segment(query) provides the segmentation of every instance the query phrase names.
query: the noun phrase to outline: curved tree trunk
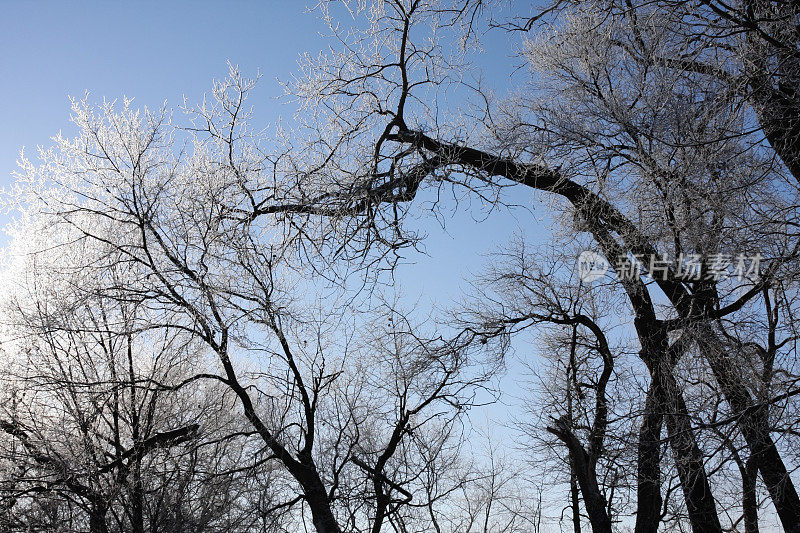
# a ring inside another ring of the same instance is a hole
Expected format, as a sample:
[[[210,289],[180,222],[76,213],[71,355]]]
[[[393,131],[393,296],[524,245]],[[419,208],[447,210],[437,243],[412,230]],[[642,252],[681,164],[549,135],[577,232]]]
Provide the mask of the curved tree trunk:
[[[439,141],[420,131],[410,130],[401,123],[398,132],[386,136],[388,140],[410,145],[429,152],[441,158],[437,165],[458,164],[470,167],[492,176],[499,176],[535,189],[556,194],[565,198],[584,216],[590,230],[606,257],[620,257],[629,252],[655,254],[655,250],[634,224],[610,203],[585,187],[562,176],[560,172],[539,164],[520,163],[473,148]],[[641,357],[648,366],[654,383],[658,384],[656,398],[666,414],[667,426],[693,529],[697,533],[722,531],[713,497],[703,465],[703,456],[695,440],[683,397],[671,371],[672,363],[669,359],[666,333],[659,325],[648,290],[639,282],[624,285],[636,315],[634,323],[642,345]],[[686,302],[680,302],[687,292],[681,285],[669,279],[658,283],[661,289],[679,309],[686,308]],[[412,196],[420,181],[413,181],[408,184]],[[622,237],[623,243],[619,243],[612,232]]]
[[[572,473],[577,481],[592,528],[593,533],[611,533],[612,529],[605,498],[602,493],[597,482],[595,460],[586,451],[565,421],[559,420],[554,425],[546,429],[555,435],[566,445],[569,452]],[[580,522],[576,498],[578,492],[572,492],[573,521],[576,532],[580,527]],[[577,513],[577,521],[574,520]]]

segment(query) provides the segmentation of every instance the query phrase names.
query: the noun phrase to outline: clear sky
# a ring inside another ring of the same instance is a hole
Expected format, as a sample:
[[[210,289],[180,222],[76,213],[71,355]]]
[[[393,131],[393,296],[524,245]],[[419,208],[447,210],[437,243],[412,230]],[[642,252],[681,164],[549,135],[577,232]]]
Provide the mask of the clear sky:
[[[303,14],[305,1],[220,2],[175,0],[168,2],[58,2],[52,1],[0,2],[0,70],[3,80],[0,90],[0,181],[7,184],[20,148],[49,144],[49,138],[61,130],[69,134],[69,107],[67,95],[80,96],[87,90],[96,98],[130,96],[140,105],[158,106],[166,100],[173,106],[180,104],[182,95],[197,99],[210,88],[212,78],[227,75],[226,60],[239,64],[247,75],[260,69],[264,76],[254,102],[260,117],[273,118],[280,112],[287,113],[273,97],[281,94],[276,76],[287,77],[296,69],[296,61],[301,50],[320,50],[324,43],[318,33],[325,28],[314,15]]]
[[[297,59],[302,52],[316,53],[326,48],[325,27],[314,14],[304,13],[311,0],[210,1],[206,0],[133,1],[44,1],[0,0],[0,188],[10,184],[20,148],[25,146],[29,156],[34,156],[36,145],[48,146],[59,131],[71,136],[68,95],[81,97],[88,90],[92,99],[134,97],[136,105],[158,107],[166,101],[170,107],[178,107],[184,95],[195,102],[211,88],[212,79],[227,75],[227,60],[240,66],[246,76],[260,71],[264,78],[250,98],[262,127],[294,113],[291,104],[277,99],[283,93],[276,78],[287,79],[297,68]],[[430,216],[423,227],[430,236],[425,245],[428,255],[408,256],[415,264],[402,267],[397,274],[410,298],[419,297],[422,304],[446,307],[465,289],[464,280],[482,269],[486,255],[521,230],[535,241],[546,241],[551,225],[546,208],[539,206],[532,212],[494,213],[484,222],[475,221],[468,211],[458,210],[444,232]],[[499,94],[508,89],[514,65],[510,59],[509,37],[497,31],[485,40],[484,74]],[[516,394],[520,374],[512,366],[503,389]],[[524,343],[518,360],[534,361],[536,345]],[[504,406],[485,409],[486,418],[504,418]],[[517,188],[515,202],[527,204],[531,192]],[[10,219],[0,214],[0,227]],[[0,233],[0,247],[6,238]],[[532,4],[520,2],[528,10]],[[523,69],[516,76],[527,76]]]
[[[302,52],[316,53],[326,48],[325,25],[305,7],[313,1],[230,1],[110,2],[0,1],[0,103],[0,187],[10,184],[20,149],[24,146],[28,157],[35,156],[36,145],[49,146],[51,137],[61,131],[68,137],[74,132],[70,124],[68,95],[80,97],[89,90],[91,99],[135,97],[135,105],[157,107],[166,102],[171,108],[181,104],[183,95],[196,102],[211,88],[212,79],[227,75],[227,60],[239,65],[247,76],[259,71],[264,77],[249,101],[255,108],[255,117],[263,126],[294,114],[292,104],[279,98],[283,93],[277,78],[287,80],[297,69],[297,59]],[[411,283],[437,301],[457,294],[463,272],[478,269],[484,260],[478,253],[505,240],[519,225],[515,219],[493,215],[487,222],[477,223],[466,213],[460,213],[456,222],[448,225],[449,235],[441,231],[431,218],[430,239],[426,247],[431,255],[424,272],[414,271]],[[491,61],[483,61],[490,84],[500,91],[506,90],[513,66],[509,60],[509,41],[501,31],[488,36],[484,48]],[[2,215],[0,223],[9,221]]]
[[[297,70],[297,59],[302,52],[316,53],[326,48],[325,25],[313,14],[306,13],[306,1],[232,1],[108,2],[0,1],[0,103],[0,186],[8,186],[21,147],[33,158],[37,145],[50,146],[50,138],[60,131],[71,137],[68,95],[81,97],[88,90],[92,99],[134,97],[136,105],[178,107],[184,95],[197,102],[211,87],[212,79],[227,75],[227,60],[239,65],[247,76],[260,71],[264,77],[249,101],[256,108],[255,120],[264,125],[293,114],[293,105],[277,98],[283,93],[277,78],[286,79]],[[499,211],[482,222],[473,219],[477,212],[458,210],[444,232],[431,216],[424,224],[427,255],[408,256],[412,265],[401,268],[397,275],[409,300],[419,299],[421,305],[446,307],[461,294],[471,273],[478,272],[486,260],[485,253],[493,250],[522,227],[531,236],[546,234],[547,222],[522,212],[514,216]],[[498,91],[507,90],[512,70],[508,38],[501,32],[494,32],[485,42],[487,80]],[[523,189],[516,201],[524,204],[531,194]],[[0,234],[0,245],[5,244],[5,236]],[[2,215],[0,225],[10,220]]]
[[[305,13],[307,1],[228,1],[224,2],[173,0],[168,2],[0,1],[0,188],[10,184],[20,148],[25,147],[29,156],[34,156],[36,145],[48,146],[59,131],[71,137],[68,95],[81,96],[89,90],[92,99],[134,97],[137,105],[178,107],[184,95],[195,102],[210,90],[212,79],[227,75],[227,60],[239,65],[247,76],[260,70],[264,78],[250,99],[256,110],[255,119],[263,125],[293,114],[293,107],[277,98],[283,93],[276,78],[287,79],[297,68],[297,57],[303,52],[317,53],[326,47],[326,40],[320,34],[326,27],[314,15]],[[418,298],[423,306],[447,307],[461,294],[471,273],[480,271],[487,254],[522,229],[537,241],[546,238],[550,224],[545,208],[540,207],[533,213],[520,210],[513,214],[498,211],[482,222],[473,218],[477,211],[458,210],[443,232],[432,216],[423,225],[430,237],[424,242],[428,255],[410,255],[411,264],[399,269],[398,276],[410,300]],[[508,89],[512,70],[508,37],[497,31],[485,40],[484,75],[499,93]],[[512,401],[522,375],[512,367],[502,386]],[[504,406],[497,406],[475,414],[475,424],[481,426],[480,418],[502,419],[509,414]],[[520,350],[520,359],[530,362],[536,347],[527,342]],[[530,191],[518,188],[516,203],[528,203]],[[0,226],[9,220],[0,214]],[[0,234],[0,247],[5,243],[5,236]],[[504,432],[492,432],[501,440]]]

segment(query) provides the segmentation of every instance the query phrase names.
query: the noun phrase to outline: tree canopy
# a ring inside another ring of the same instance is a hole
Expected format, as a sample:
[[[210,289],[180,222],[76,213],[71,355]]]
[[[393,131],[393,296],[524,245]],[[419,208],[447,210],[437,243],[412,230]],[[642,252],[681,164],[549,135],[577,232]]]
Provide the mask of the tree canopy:
[[[203,102],[174,111],[137,109],[129,102],[72,101],[76,138],[59,138],[34,161],[25,160],[4,202],[17,213],[6,255],[2,329],[4,406],[0,412],[0,526],[6,530],[175,531],[545,531],[564,525],[596,532],[677,530],[753,532],[774,526],[800,533],[797,336],[800,179],[800,6],[785,1],[551,1],[520,12],[518,6],[478,0],[377,0],[368,2],[319,2],[315,13],[329,24],[330,51],[305,57],[285,88],[297,111],[292,124],[267,132],[254,123],[248,98],[256,82],[233,66]],[[427,310],[402,299],[400,264],[426,243],[423,229],[474,205],[489,218],[521,205],[520,227],[534,232],[547,214],[548,242],[533,243],[524,235],[502,236],[462,298]],[[498,31],[508,35],[518,67],[508,95],[491,92],[483,74],[492,69],[480,43]],[[479,432],[481,407],[517,405],[502,446]],[[527,363],[523,398],[511,398],[502,381],[510,360]]]

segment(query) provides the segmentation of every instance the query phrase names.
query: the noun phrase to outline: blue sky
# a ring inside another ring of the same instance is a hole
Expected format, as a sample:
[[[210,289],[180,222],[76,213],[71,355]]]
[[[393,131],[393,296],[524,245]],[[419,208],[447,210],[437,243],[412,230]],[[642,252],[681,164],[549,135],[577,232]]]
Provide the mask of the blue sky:
[[[303,14],[305,2],[232,2],[218,3],[202,1],[146,2],[7,2],[0,4],[0,68],[4,81],[0,89],[0,180],[8,184],[20,148],[49,144],[49,139],[60,130],[70,133],[68,95],[81,96],[87,89],[94,98],[135,97],[137,104],[157,107],[167,100],[170,105],[179,105],[183,94],[195,100],[210,88],[212,78],[227,75],[227,59],[240,65],[245,73],[254,73],[258,68],[265,75],[254,101],[260,117],[273,118],[290,110],[271,97],[282,94],[275,76],[286,77],[295,70],[299,52],[310,49],[319,50],[324,44],[319,32],[325,28],[313,15]]]
[[[249,101],[256,108],[255,120],[263,126],[293,114],[292,105],[277,99],[283,93],[276,78],[287,79],[297,68],[297,59],[302,52],[316,53],[326,48],[325,27],[313,14],[306,14],[304,1],[221,2],[176,0],[167,2],[0,2],[0,74],[0,188],[10,184],[20,148],[25,147],[29,156],[34,156],[36,145],[49,146],[51,137],[61,131],[67,136],[74,134],[69,119],[68,95],[81,97],[88,90],[92,99],[134,97],[136,106],[179,106],[184,95],[196,102],[211,88],[212,79],[227,75],[227,61],[238,64],[247,76],[259,70],[264,77]],[[551,222],[541,201],[533,213],[522,210],[511,213],[497,211],[482,222],[479,209],[457,209],[443,231],[433,216],[419,218],[428,237],[423,245],[428,255],[414,254],[397,273],[409,302],[417,300],[423,308],[448,308],[466,289],[465,281],[481,270],[491,252],[521,230],[537,241],[546,240]],[[484,57],[480,58],[488,81],[500,95],[507,90],[514,66],[510,60],[509,37],[498,31],[486,39]],[[535,361],[536,346],[523,340],[517,363],[512,362],[503,386],[508,402],[521,392],[520,360]],[[515,410],[498,404],[475,414],[475,426],[493,426],[489,419],[503,419]],[[515,203],[529,204],[530,190],[514,189]],[[491,431],[495,439],[503,440],[508,434],[495,427]],[[10,220],[0,214],[0,226]],[[0,234],[0,247],[5,243],[5,236]]]
[[[68,137],[74,132],[69,121],[68,95],[80,97],[89,90],[91,99],[134,97],[135,106],[159,107],[166,101],[170,108],[180,105],[184,95],[196,102],[211,88],[212,79],[227,75],[227,61],[239,65],[247,76],[259,71],[264,77],[250,99],[258,125],[274,124],[280,116],[290,117],[295,109],[281,97],[282,91],[278,78],[286,80],[297,70],[297,59],[302,52],[317,53],[326,48],[325,26],[313,12],[308,14],[305,1],[220,2],[179,0],[168,2],[67,2],[41,1],[0,3],[0,70],[3,74],[0,100],[0,187],[11,183],[20,149],[24,146],[28,157],[34,157],[36,145],[49,146],[51,137],[61,131]],[[423,265],[423,270],[410,269],[410,285],[434,301],[448,300],[457,294],[464,274],[479,269],[484,260],[480,253],[507,239],[520,223],[513,218],[494,214],[485,222],[478,222],[462,210],[444,233],[431,216],[426,247],[431,257],[412,257]],[[486,39],[483,65],[490,84],[500,92],[507,90],[511,65],[508,37],[496,31]],[[0,223],[8,222],[7,216],[0,216]]]
[[[278,98],[283,93],[277,78],[286,79],[297,70],[297,59],[302,52],[316,53],[326,48],[325,25],[313,14],[306,13],[306,1],[219,2],[179,0],[168,2],[60,2],[48,1],[0,3],[0,71],[3,75],[0,99],[0,187],[10,185],[20,149],[24,146],[29,157],[35,156],[36,145],[49,146],[51,137],[61,131],[67,136],[74,134],[69,119],[68,95],[80,97],[89,90],[91,99],[134,97],[135,106],[159,107],[166,101],[170,108],[180,105],[184,95],[196,102],[211,88],[212,79],[227,75],[227,61],[238,64],[247,76],[259,71],[264,77],[249,101],[255,107],[257,125],[274,124],[280,116],[291,117],[292,105]],[[444,232],[433,217],[422,218],[424,230],[429,236],[424,245],[427,255],[417,254],[408,256],[408,264],[397,272],[407,298],[425,307],[447,307],[462,293],[471,274],[480,271],[488,253],[524,227],[530,235],[542,235],[547,224],[522,211],[514,214],[498,212],[479,222],[479,210],[458,209]],[[490,84],[501,93],[508,89],[511,65],[508,37],[497,31],[485,42],[484,72]],[[531,193],[522,188],[516,202],[525,204]],[[0,225],[10,220],[3,214]],[[0,245],[5,244],[5,236],[0,234]]]
[[[0,72],[4,73],[0,94],[0,186],[9,185],[21,146],[31,158],[37,145],[49,146],[51,137],[61,131],[67,136],[74,134],[69,119],[68,95],[81,96],[89,90],[91,99],[134,97],[135,106],[159,107],[166,100],[169,107],[178,107],[184,95],[197,102],[209,90],[213,79],[227,75],[227,61],[238,64],[247,76],[259,70],[264,77],[248,101],[255,107],[255,120],[264,125],[293,115],[293,106],[278,97],[283,93],[277,78],[286,79],[297,70],[298,56],[305,51],[314,54],[326,48],[325,25],[313,14],[305,13],[306,1],[220,2],[180,1],[164,2],[7,2],[0,5]],[[543,233],[539,228],[546,226],[525,212],[510,214],[499,211],[480,222],[479,205],[470,210],[457,209],[444,231],[432,216],[422,216],[419,221],[428,237],[423,244],[427,254],[409,254],[407,263],[396,273],[406,299],[425,309],[450,307],[466,288],[466,281],[486,263],[486,253],[495,249],[521,228],[534,235]],[[496,31],[485,43],[487,81],[499,92],[507,90],[513,65],[509,59],[509,41],[505,35]],[[525,196],[516,203],[525,203],[531,194],[523,188],[515,192]],[[502,408],[488,413],[489,418],[502,417]],[[6,224],[8,217],[0,216],[0,224]],[[5,236],[0,233],[0,245],[5,244]]]
[[[293,105],[280,97],[283,93],[277,78],[287,80],[297,69],[297,60],[302,52],[319,53],[329,42],[321,35],[327,28],[314,13],[308,13],[305,1],[220,2],[179,0],[168,2],[67,2],[41,1],[0,3],[0,68],[4,81],[0,86],[0,185],[10,185],[20,149],[24,146],[28,157],[34,157],[36,145],[49,146],[51,137],[61,131],[67,136],[74,134],[69,117],[68,95],[81,97],[88,90],[92,99],[134,97],[135,106],[160,107],[166,100],[168,107],[180,106],[184,95],[195,102],[211,89],[212,79],[227,75],[227,61],[238,64],[247,76],[260,71],[263,77],[249,101],[254,106],[256,125],[274,124],[280,116],[292,117]],[[400,269],[397,277],[407,298],[424,306],[447,306],[465,290],[465,281],[483,268],[486,253],[495,249],[523,227],[531,235],[541,234],[542,224],[523,211],[515,215],[497,211],[481,222],[479,205],[470,210],[457,209],[444,231],[433,217],[421,217],[422,228],[429,236],[424,243],[425,254],[409,254],[408,264]],[[507,91],[513,66],[509,58],[509,40],[502,32],[494,32],[484,42],[488,81],[497,91]],[[531,193],[522,188],[515,193],[524,195],[523,204]],[[0,224],[5,224],[10,218],[2,214]],[[0,234],[0,245],[5,244],[5,235]]]

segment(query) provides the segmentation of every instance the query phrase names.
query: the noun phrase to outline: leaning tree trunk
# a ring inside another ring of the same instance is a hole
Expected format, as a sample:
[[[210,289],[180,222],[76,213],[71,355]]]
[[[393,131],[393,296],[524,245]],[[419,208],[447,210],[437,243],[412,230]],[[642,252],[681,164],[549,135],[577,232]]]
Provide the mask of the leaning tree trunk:
[[[666,423],[669,441],[680,480],[690,522],[694,533],[718,532],[722,531],[712,491],[704,467],[704,455],[698,446],[681,389],[672,371],[680,353],[674,353],[669,345],[666,332],[658,323],[651,305],[645,308],[640,300],[639,307],[648,313],[640,313],[634,322],[642,347],[640,356],[651,374],[650,392],[652,396],[654,413],[652,420],[646,420],[650,449],[644,450],[650,463],[645,466],[651,471],[655,468],[653,462],[658,460],[658,449],[651,448],[660,431],[660,421],[655,413],[660,413]],[[647,486],[645,496],[650,499],[646,503],[648,516],[637,517],[637,526],[647,531],[653,531],[653,526],[657,529],[660,516],[660,506],[657,515],[653,504],[661,501],[660,494],[653,493],[661,487]],[[637,303],[634,297],[638,294],[630,291],[631,301]],[[653,524],[647,524],[647,519],[655,519]],[[646,442],[640,442],[640,448]]]
[[[558,171],[536,163],[527,164],[496,156],[478,149],[440,141],[421,132],[408,129],[405,124],[399,124],[398,132],[386,136],[388,140],[413,146],[436,155],[440,158],[438,165],[458,164],[484,172],[490,176],[499,176],[534,189],[554,193],[567,199],[583,217],[606,258],[625,256],[628,251],[655,252],[635,225],[610,203],[587,188],[566,178]],[[650,369],[651,376],[659,386],[660,394],[655,397],[668,414],[667,426],[693,528],[696,533],[722,531],[715,504],[705,472],[700,451],[695,441],[685,404],[672,372],[654,371],[655,366],[670,367],[670,362],[666,361],[667,339],[659,324],[647,288],[639,283],[623,284],[636,314],[634,324],[642,344],[642,358]],[[684,292],[678,284],[669,282],[670,287],[661,287],[671,300],[680,299]],[[614,233],[623,237],[621,245],[614,236]]]
[[[593,533],[611,533],[612,529],[605,498],[600,490],[597,480],[596,467],[596,459],[589,455],[569,426],[567,421],[559,420],[546,429],[555,435],[566,445],[569,455],[571,482],[571,504],[573,516],[573,527],[576,533],[580,533],[580,517],[578,497],[578,487],[582,495]]]
[[[678,471],[692,529],[696,533],[721,532],[722,530],[709,482],[704,468],[703,455],[694,437],[694,432],[690,423],[689,413],[677,382],[671,372],[656,369],[653,373],[653,381],[658,384],[658,398],[664,410],[669,439]]]
[[[709,364],[727,402],[737,416],[737,424],[750,449],[751,457],[760,472],[785,531],[791,533],[800,533],[800,498],[779,452],[770,434],[766,409],[755,404],[741,377],[736,372],[736,367],[725,354],[719,341],[709,327],[704,327],[700,344],[702,352]]]

